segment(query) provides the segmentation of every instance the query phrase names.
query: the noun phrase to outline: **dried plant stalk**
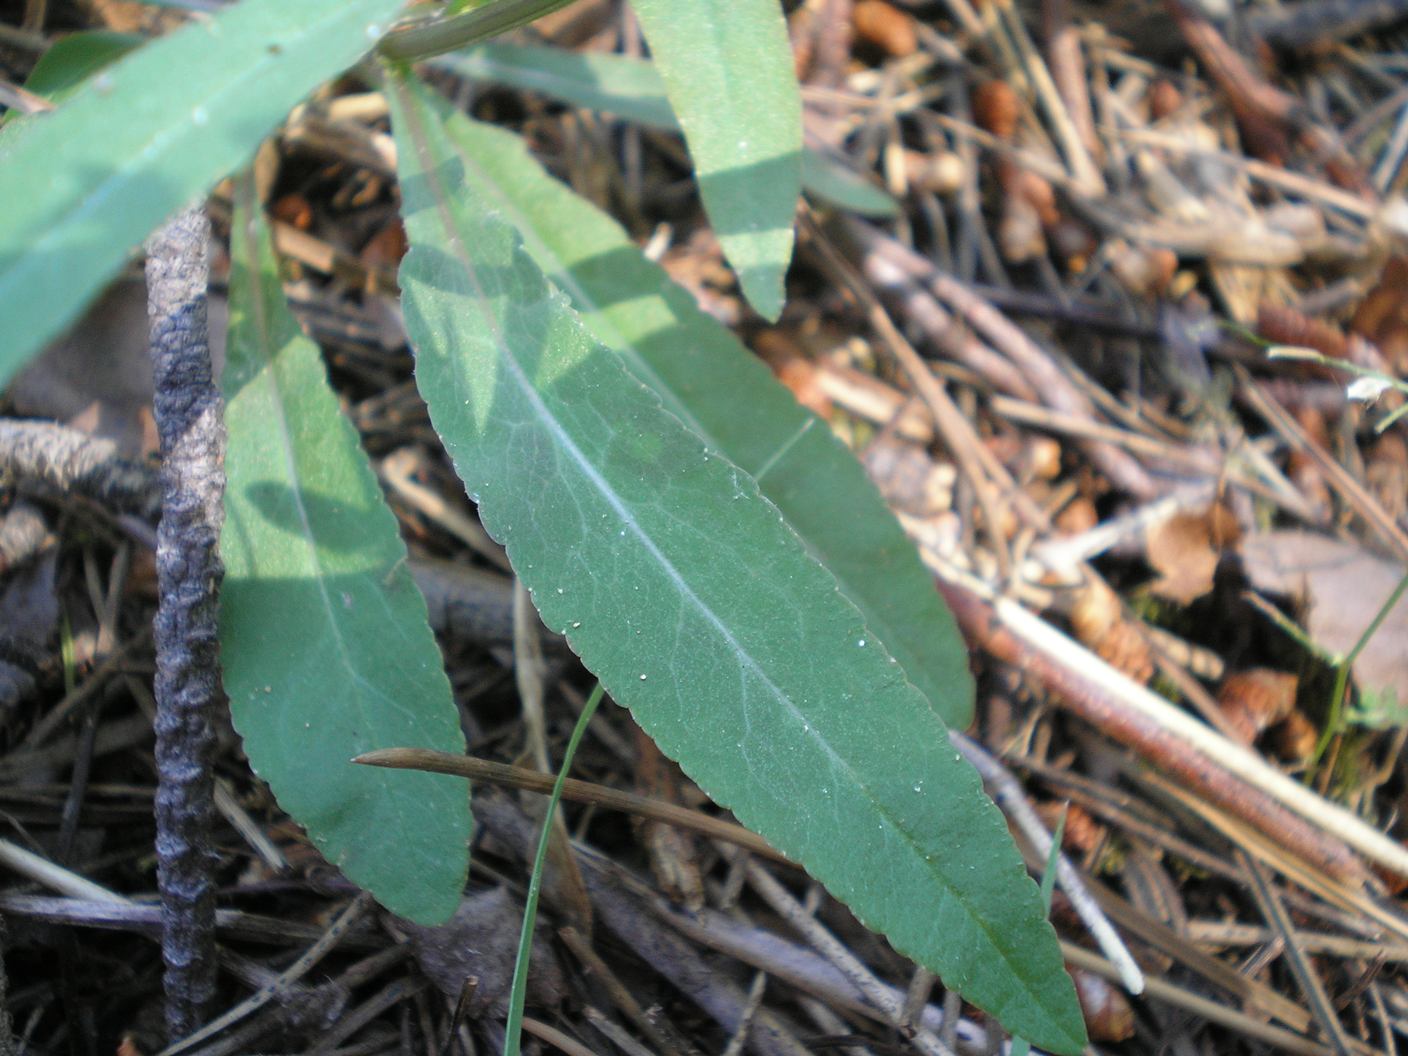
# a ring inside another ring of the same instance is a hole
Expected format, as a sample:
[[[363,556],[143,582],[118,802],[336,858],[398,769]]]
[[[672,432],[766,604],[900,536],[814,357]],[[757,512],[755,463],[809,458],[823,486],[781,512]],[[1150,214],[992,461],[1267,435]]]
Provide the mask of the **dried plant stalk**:
[[[158,786],[156,805],[158,885],[162,900],[167,1032],[174,1041],[198,1028],[215,989],[213,865],[216,857],[208,841],[214,818],[212,760],[215,744],[212,714],[222,700],[218,662],[218,586],[224,572],[216,551],[222,521],[224,433],[219,392],[212,376],[206,306],[209,224],[202,208],[193,207],[175,217],[151,239],[146,269],[155,390],[154,409],[162,459],[162,509],[156,558],[159,600],[154,626],[157,668],[155,677]]]
[[[980,586],[961,583],[955,570],[942,568],[939,585],[968,636],[1001,659],[1020,665],[1061,696],[1063,705],[1156,764],[1160,770],[1274,838],[1320,870],[1357,890],[1369,882],[1368,871],[1349,847],[1396,872],[1408,870],[1408,854],[1389,837],[1271,768],[1256,756],[1211,731],[1115,671],[1017,605],[999,597],[989,602]],[[932,568],[937,563],[934,555],[925,554]]]

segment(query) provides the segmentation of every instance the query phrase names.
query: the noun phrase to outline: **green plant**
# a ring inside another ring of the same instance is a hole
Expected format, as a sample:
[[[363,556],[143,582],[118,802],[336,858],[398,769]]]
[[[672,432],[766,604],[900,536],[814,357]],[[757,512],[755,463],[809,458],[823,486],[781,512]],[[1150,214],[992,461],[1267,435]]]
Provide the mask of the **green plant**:
[[[459,115],[416,77],[407,63],[521,22],[555,3],[506,0],[392,29],[401,0],[244,0],[88,75],[53,113],[8,123],[0,139],[0,312],[0,371],[5,377],[66,324],[162,217],[241,166],[295,101],[375,48],[391,110],[410,251],[400,271],[404,314],[431,417],[488,530],[503,544],[546,622],[708,793],[808,869],[892,942],[1014,1030],[1052,1052],[1078,1052],[1084,1027],[1040,898],[977,775],[948,743],[946,723],[967,724],[972,694],[964,646],[915,554],[848,452],[601,214],[548,177],[514,136]],[[231,340],[225,387],[230,442],[222,625],[226,686],[252,765],[330,859],[392,909],[424,922],[446,919],[461,895],[470,815],[461,784],[440,776],[352,766],[353,755],[400,744],[463,751],[454,708],[394,524],[351,428],[339,415],[316,350],[299,332],[282,299],[276,261],[247,181],[239,182],[232,235]],[[670,105],[696,163],[703,202],[750,301],[771,318],[780,311],[803,163],[799,98],[777,0],[635,0]]]
[[[1325,356],[1312,349],[1297,346],[1269,345],[1266,352],[1270,358],[1289,359],[1312,363],[1353,375],[1354,379],[1346,388],[1346,396],[1351,400],[1373,405],[1385,393],[1391,390],[1408,397],[1408,382],[1380,371],[1343,360]],[[1383,433],[1408,413],[1408,402],[1404,402],[1375,422],[1376,433]]]
[[[1040,888],[1043,907],[1046,914],[1050,912],[1056,877],[1069,808],[1068,804],[1063,808],[1054,831],[1043,874]],[[1028,1040],[1021,1037],[1016,1037],[1009,1051],[1009,1056],[1029,1056],[1031,1046]]]
[[[603,688],[599,682],[586,702],[570,737],[545,810],[544,819],[532,865],[514,971],[506,1028],[505,1056],[517,1056],[520,1046],[520,1031],[524,1009],[529,967],[539,898],[552,832],[551,820],[558,806],[569,770],[582,737],[603,696]]]
[[[1285,633],[1332,670],[1335,676],[1324,725],[1306,765],[1305,781],[1310,782],[1331,742],[1344,731],[1348,723],[1375,728],[1387,728],[1408,724],[1408,715],[1393,689],[1360,688],[1358,706],[1349,709],[1345,707],[1350,677],[1356,661],[1408,589],[1408,575],[1405,575],[1381,605],[1348,652],[1342,653],[1324,648],[1277,608],[1255,595],[1249,595],[1251,602]]]
[[[1385,600],[1348,652],[1340,653],[1326,649],[1311,640],[1302,630],[1272,606],[1259,606],[1286,632],[1336,672],[1326,721],[1307,765],[1306,780],[1310,781],[1332,740],[1340,734],[1348,723],[1374,728],[1401,726],[1408,722],[1408,702],[1398,700],[1392,688],[1360,686],[1357,707],[1345,708],[1350,678],[1355,662],[1408,589],[1408,576],[1404,576]],[[1312,349],[1295,346],[1272,345],[1267,347],[1268,357],[1308,362],[1352,375],[1354,379],[1346,387],[1347,399],[1373,405],[1389,390],[1408,397],[1408,383],[1383,372],[1326,356]],[[1408,413],[1408,400],[1378,419],[1374,426],[1376,433],[1383,433]]]

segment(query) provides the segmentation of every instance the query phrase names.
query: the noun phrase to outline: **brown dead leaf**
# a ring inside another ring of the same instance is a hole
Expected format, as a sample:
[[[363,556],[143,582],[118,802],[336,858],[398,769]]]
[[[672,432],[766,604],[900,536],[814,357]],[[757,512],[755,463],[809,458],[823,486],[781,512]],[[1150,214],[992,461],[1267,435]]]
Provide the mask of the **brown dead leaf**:
[[[1408,445],[1399,433],[1388,433],[1375,442],[1368,452],[1365,478],[1371,490],[1389,516],[1396,520],[1408,513]]]
[[[1031,479],[1043,481],[1052,481],[1059,477],[1062,467],[1062,449],[1060,443],[1053,438],[1035,435],[1026,439],[1019,464],[1019,475],[1021,479]]]
[[[1149,95],[1150,116],[1156,121],[1160,121],[1176,113],[1182,106],[1184,101],[1181,92],[1173,82],[1165,78],[1160,78],[1151,83]]]
[[[1271,729],[1271,741],[1273,750],[1278,757],[1284,760],[1294,762],[1307,759],[1313,752],[1319,737],[1319,731],[1312,721],[1300,711],[1293,711],[1280,723]]]
[[[724,262],[721,247],[713,233],[704,227],[693,232],[684,243],[672,246],[659,262],[671,279],[692,293],[701,309],[728,327],[737,327],[742,317],[742,307],[737,295],[735,278]]]
[[[1134,1035],[1134,1017],[1132,1009],[1123,993],[1108,981],[1085,970],[1072,968],[1071,973],[1091,1041],[1116,1042],[1126,1040]]]
[[[1265,729],[1286,719],[1293,713],[1299,681],[1295,674],[1263,668],[1255,668],[1227,675],[1219,689],[1217,701],[1237,739],[1245,745],[1251,745]]]
[[[1258,308],[1257,329],[1260,336],[1273,343],[1310,348],[1330,359],[1347,359],[1349,352],[1348,338],[1339,327],[1322,319],[1311,317],[1291,307],[1264,303]]]
[[[1179,258],[1170,250],[1164,247],[1118,243],[1112,253],[1110,261],[1111,271],[1126,290],[1138,297],[1157,297],[1166,292],[1177,270]]]
[[[1312,532],[1289,530],[1257,533],[1242,540],[1240,550],[1247,575],[1258,590],[1301,598],[1307,602],[1306,628],[1311,639],[1324,650],[1341,654],[1349,653],[1403,577],[1406,569],[1355,544]],[[1393,694],[1400,705],[1408,704],[1408,655],[1403,647],[1408,638],[1408,598],[1401,598],[1354,663],[1354,675],[1361,689],[1382,696]]]
[[[1077,594],[1071,607],[1070,618],[1073,631],[1082,643],[1090,645],[1097,641],[1113,626],[1123,619],[1122,608],[1117,595],[1101,581],[1092,579]]]
[[[1108,828],[1097,820],[1080,804],[1066,802],[1047,801],[1036,804],[1036,811],[1048,829],[1054,830],[1061,817],[1066,817],[1061,846],[1068,852],[1085,855],[1101,845],[1108,838]]]
[[[1323,512],[1327,520],[1332,506],[1331,495],[1319,465],[1309,451],[1296,446],[1288,453],[1286,473],[1288,477],[1306,499],[1311,508]],[[1327,451],[1332,449],[1329,433],[1329,425],[1323,412],[1314,406],[1306,405],[1293,410],[1295,419],[1317,447]]]
[[[861,0],[853,7],[852,24],[858,39],[879,49],[889,56],[902,57],[914,54],[918,47],[917,33],[913,16],[883,0]]]
[[[1151,587],[1155,594],[1185,605],[1210,590],[1221,551],[1238,539],[1239,529],[1235,516],[1224,506],[1215,503],[1204,511],[1178,513],[1150,527],[1146,533],[1146,557],[1150,564],[1161,576]]]
[[[1093,529],[1099,522],[1099,516],[1095,506],[1091,499],[1085,496],[1077,496],[1060,511],[1055,520],[1055,527],[1061,535],[1076,535]]]

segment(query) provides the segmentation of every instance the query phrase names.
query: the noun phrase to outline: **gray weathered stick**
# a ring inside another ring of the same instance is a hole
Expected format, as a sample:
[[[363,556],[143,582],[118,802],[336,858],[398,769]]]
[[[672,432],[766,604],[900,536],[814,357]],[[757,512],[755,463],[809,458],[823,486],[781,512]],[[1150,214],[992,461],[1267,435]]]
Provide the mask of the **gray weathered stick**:
[[[215,986],[213,854],[207,837],[214,823],[212,761],[215,739],[211,716],[221,700],[218,660],[218,586],[223,573],[216,550],[222,521],[224,432],[219,391],[212,376],[206,308],[209,222],[199,205],[174,217],[150,240],[146,269],[155,389],[154,410],[162,458],[162,508],[156,559],[160,600],[154,626],[157,666],[155,682],[158,785],[156,804],[158,884],[162,899],[167,1030],[174,1041],[199,1027]]]
[[[157,509],[149,486],[150,476],[145,466],[118,457],[117,445],[110,440],[92,437],[76,429],[50,422],[0,419],[0,473],[5,479],[42,485],[60,492],[75,491],[116,509],[154,516]]]

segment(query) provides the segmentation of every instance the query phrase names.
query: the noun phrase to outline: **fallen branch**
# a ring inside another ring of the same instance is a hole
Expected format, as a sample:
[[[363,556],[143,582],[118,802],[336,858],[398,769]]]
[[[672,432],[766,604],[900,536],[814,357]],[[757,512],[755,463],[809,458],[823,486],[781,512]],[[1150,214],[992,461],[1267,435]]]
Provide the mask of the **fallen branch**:
[[[1061,697],[1061,705],[1141,755],[1166,774],[1259,829],[1342,883],[1358,889],[1371,883],[1370,874],[1350,848],[1397,874],[1408,876],[1408,850],[1378,830],[1267,765],[1260,757],[1218,734],[1133,681],[1014,602],[996,595],[928,552],[924,559],[938,575],[940,588],[970,639],[1000,659],[1022,667]]]
[[[0,475],[15,481],[37,484],[57,492],[76,491],[116,510],[135,512],[151,518],[159,509],[159,494],[154,485],[154,474],[150,467],[120,458],[116,444],[52,422],[3,419],[0,423]]]
[[[1003,314],[962,283],[938,270],[931,262],[866,225],[853,221],[846,225],[846,235],[860,248],[862,259],[877,256],[951,308],[957,316],[988,340],[991,346],[1015,365],[1045,406],[1068,415],[1091,418],[1094,410],[1086,396],[1071,382],[1046,352]],[[1131,455],[1103,440],[1086,440],[1081,443],[1094,462],[1120,488],[1141,499],[1151,499],[1164,490]]]
[[[212,375],[206,307],[209,223],[200,205],[177,215],[152,238],[147,261],[148,300],[155,390],[154,411],[162,455],[162,509],[156,558],[159,600],[155,622],[157,719],[155,723],[158,784],[156,803],[158,886],[162,897],[167,1031],[174,1042],[197,1030],[214,995],[216,977],[214,867],[216,856],[208,837],[214,826],[213,756],[216,745],[213,717],[222,700],[218,648],[218,586],[224,572],[216,552],[222,522],[224,432],[220,396]]]

